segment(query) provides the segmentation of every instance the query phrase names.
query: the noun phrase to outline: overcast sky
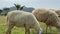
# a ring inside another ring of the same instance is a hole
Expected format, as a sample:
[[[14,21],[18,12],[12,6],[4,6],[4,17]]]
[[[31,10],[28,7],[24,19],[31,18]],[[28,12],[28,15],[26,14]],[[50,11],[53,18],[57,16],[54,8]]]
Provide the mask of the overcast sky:
[[[60,0],[0,0],[0,9],[6,7],[10,7],[14,6],[14,3],[18,3],[18,4],[27,6],[28,7],[41,8],[51,8],[60,9]]]

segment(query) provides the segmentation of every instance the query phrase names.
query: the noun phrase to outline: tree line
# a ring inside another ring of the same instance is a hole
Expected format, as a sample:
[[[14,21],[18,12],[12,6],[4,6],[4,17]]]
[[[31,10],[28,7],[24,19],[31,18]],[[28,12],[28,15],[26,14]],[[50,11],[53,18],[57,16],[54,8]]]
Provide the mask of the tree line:
[[[15,4],[14,2],[14,6],[16,7],[16,10],[22,10],[24,6],[19,5],[21,4]],[[3,13],[3,9],[5,11],[9,11],[11,9],[9,8],[5,7],[2,9],[0,9],[0,15],[2,11]]]

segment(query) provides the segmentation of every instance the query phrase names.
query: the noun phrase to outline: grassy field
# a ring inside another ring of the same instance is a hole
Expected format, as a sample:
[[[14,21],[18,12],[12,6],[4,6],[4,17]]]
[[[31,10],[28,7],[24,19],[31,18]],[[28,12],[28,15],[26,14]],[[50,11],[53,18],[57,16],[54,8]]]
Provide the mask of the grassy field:
[[[4,16],[0,16],[0,34],[5,34],[7,27],[7,26],[6,23],[7,25],[6,17]],[[24,34],[24,30],[25,32],[24,28],[22,28],[14,27],[12,30],[12,34]],[[40,23],[40,25],[43,30],[43,34],[47,34],[45,32],[46,30],[45,29],[46,25],[44,23]],[[52,27],[52,34],[57,34],[57,31],[55,27]],[[50,30],[48,28],[48,34],[50,34]],[[33,34],[33,31],[30,33]]]

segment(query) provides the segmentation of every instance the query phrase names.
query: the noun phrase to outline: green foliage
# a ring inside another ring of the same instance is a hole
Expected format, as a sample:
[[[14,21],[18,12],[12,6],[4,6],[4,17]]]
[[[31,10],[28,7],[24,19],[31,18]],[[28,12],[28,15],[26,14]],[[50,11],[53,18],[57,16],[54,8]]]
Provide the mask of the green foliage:
[[[18,4],[14,4],[18,11],[19,9],[21,10],[24,9],[22,8],[26,6],[22,6]]]
[[[21,5],[17,4],[14,4],[17,9],[18,11]]]

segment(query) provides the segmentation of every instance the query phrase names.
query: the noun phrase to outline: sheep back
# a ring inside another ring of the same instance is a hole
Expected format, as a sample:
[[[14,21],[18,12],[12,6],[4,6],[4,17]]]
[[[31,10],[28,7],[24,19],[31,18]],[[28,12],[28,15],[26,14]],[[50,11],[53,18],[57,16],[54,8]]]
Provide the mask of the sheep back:
[[[8,11],[7,17],[8,21],[12,22],[8,24],[11,24],[12,23],[16,25],[17,26],[23,26],[28,25],[26,26],[32,27],[37,24],[37,21],[34,15],[31,13],[18,10],[13,11],[9,12]]]
[[[37,10],[33,10],[32,13],[34,14],[38,21],[46,23],[48,25],[56,26],[56,23],[57,25],[59,21],[58,16],[55,12],[51,10],[41,9],[35,9]]]

